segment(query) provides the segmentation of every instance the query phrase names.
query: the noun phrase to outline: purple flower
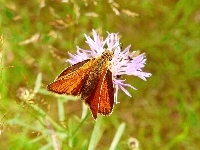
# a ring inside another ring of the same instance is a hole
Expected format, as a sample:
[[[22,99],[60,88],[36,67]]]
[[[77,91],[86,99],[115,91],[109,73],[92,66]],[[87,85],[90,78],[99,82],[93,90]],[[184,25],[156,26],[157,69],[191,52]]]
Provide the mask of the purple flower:
[[[118,103],[117,98],[118,90],[120,89],[124,91],[127,95],[131,97],[131,94],[127,91],[125,87],[129,87],[133,89],[137,89],[135,88],[129,84],[125,84],[125,79],[123,80],[119,78],[119,76],[124,75],[132,75],[137,76],[142,79],[146,81],[146,78],[151,76],[151,73],[147,73],[142,71],[142,69],[145,65],[146,61],[146,58],[144,53],[137,56],[133,55],[137,52],[135,51],[130,52],[129,48],[130,49],[131,45],[127,46],[124,50],[121,50],[120,45],[118,34],[119,33],[108,33],[108,35],[105,40],[97,34],[95,30],[93,30],[93,39],[89,36],[85,34],[86,42],[89,46],[90,50],[81,49],[80,47],[77,47],[77,54],[73,54],[69,53],[70,57],[72,57],[67,60],[70,64],[75,64],[82,61],[87,59],[99,57],[105,50],[106,49],[114,51],[114,55],[111,61],[110,60],[110,64],[109,68],[112,73],[113,83],[116,90],[115,93],[115,103]]]

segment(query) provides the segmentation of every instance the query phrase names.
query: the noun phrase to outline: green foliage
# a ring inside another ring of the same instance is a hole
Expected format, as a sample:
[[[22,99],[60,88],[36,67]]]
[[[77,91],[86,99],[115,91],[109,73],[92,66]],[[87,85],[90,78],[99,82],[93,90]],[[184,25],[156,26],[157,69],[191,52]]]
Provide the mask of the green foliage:
[[[133,149],[138,149],[135,139],[139,140],[139,149],[162,149],[166,150],[173,149],[179,150],[194,149],[199,149],[200,113],[200,94],[199,90],[200,80],[200,43],[200,4],[198,0],[160,1],[135,0],[131,1],[72,1],[66,2],[58,1],[8,1],[0,0],[0,7],[0,86],[0,137],[1,149],[39,149],[43,150],[50,149],[91,149],[108,149],[112,150]],[[89,34],[93,28],[105,37],[107,32],[119,32],[124,47],[132,43],[132,50],[139,49],[141,53],[145,52],[147,56],[147,65],[144,70],[153,74],[146,82],[133,77],[126,77],[128,82],[139,90],[128,89],[133,97],[131,98],[120,92],[118,98],[121,103],[115,106],[112,115],[108,117],[100,116],[94,121],[87,107],[76,97],[54,94],[46,90],[46,85],[53,81],[56,76],[68,65],[65,61],[68,57],[68,51],[74,53],[77,46],[88,49],[85,43],[84,33]]]

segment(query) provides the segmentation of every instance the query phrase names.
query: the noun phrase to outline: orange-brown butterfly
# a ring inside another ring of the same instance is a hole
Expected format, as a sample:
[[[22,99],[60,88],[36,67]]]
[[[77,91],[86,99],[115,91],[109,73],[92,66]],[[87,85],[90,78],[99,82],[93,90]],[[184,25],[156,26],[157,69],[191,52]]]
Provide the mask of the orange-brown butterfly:
[[[48,90],[59,94],[65,94],[69,95],[80,96],[83,101],[88,105],[95,120],[97,117],[98,113],[99,113],[106,116],[111,114],[113,109],[114,99],[114,89],[113,84],[112,73],[109,69],[110,61],[112,60],[113,56],[113,51],[106,49],[99,57],[85,60],[70,66],[61,72],[61,74],[51,83],[47,86]]]

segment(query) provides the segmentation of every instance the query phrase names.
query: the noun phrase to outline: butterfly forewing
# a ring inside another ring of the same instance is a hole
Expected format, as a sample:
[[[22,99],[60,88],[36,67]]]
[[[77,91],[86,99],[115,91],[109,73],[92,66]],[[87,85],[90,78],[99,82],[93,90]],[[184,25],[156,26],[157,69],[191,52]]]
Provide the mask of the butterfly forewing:
[[[83,89],[83,92],[81,93],[81,97],[85,99],[85,103],[88,104],[94,118],[95,120],[97,117],[99,106],[99,102],[101,91],[101,85],[105,76],[107,69],[106,67],[100,75],[99,73],[100,77],[98,78],[96,78],[97,83],[96,84],[94,87],[94,88],[91,92],[90,90],[90,94],[87,94],[87,92],[85,93]],[[89,79],[88,80],[89,82]]]
[[[79,69],[85,64],[89,61],[91,60],[89,59],[83,61],[70,66],[63,70],[60,74],[55,80],[58,80],[66,75],[67,75],[73,72],[78,70]]]
[[[112,79],[112,74],[110,70],[107,70],[106,74],[103,81],[101,85],[101,89],[99,97],[99,104],[98,113],[102,114],[103,115],[110,115],[112,112],[114,101],[114,89]]]
[[[81,88],[87,78],[90,71],[90,69],[93,63],[93,60],[88,61],[87,59],[86,62],[86,63],[81,62],[71,66],[67,68],[57,77],[55,81],[51,83],[47,86],[48,90],[49,90],[56,93],[60,94],[64,94],[79,95]]]

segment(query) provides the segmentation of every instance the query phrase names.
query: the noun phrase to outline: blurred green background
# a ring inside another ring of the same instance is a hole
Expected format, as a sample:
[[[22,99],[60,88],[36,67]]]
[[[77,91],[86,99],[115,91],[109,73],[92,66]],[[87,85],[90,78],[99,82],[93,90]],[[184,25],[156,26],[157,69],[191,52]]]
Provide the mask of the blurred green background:
[[[116,1],[86,1],[63,1],[59,0],[53,1],[38,0],[28,1],[10,1],[0,0],[0,33],[1,37],[0,56],[0,125],[0,149],[42,149],[93,149],[112,150],[137,149],[137,139],[141,150],[153,150],[157,149],[168,150],[197,150],[200,146],[200,101],[200,20],[200,0],[173,0],[169,1],[165,0],[159,1],[152,0]],[[112,115],[108,117],[100,117],[95,123],[90,113],[79,99],[69,96],[60,96],[46,91],[46,85],[53,81],[58,74],[70,64],[65,62],[68,57],[68,51],[75,53],[77,45],[88,50],[83,33],[90,34],[93,28],[103,36],[107,36],[107,32],[119,32],[124,47],[132,45],[131,50],[140,50],[141,53],[145,52],[147,57],[147,64],[143,70],[153,74],[146,82],[133,76],[127,76],[127,81],[139,90],[128,89],[132,95],[131,99],[120,90],[118,98],[119,104],[115,105]],[[131,138],[137,138],[136,142]],[[83,113],[87,113],[86,118]]]

